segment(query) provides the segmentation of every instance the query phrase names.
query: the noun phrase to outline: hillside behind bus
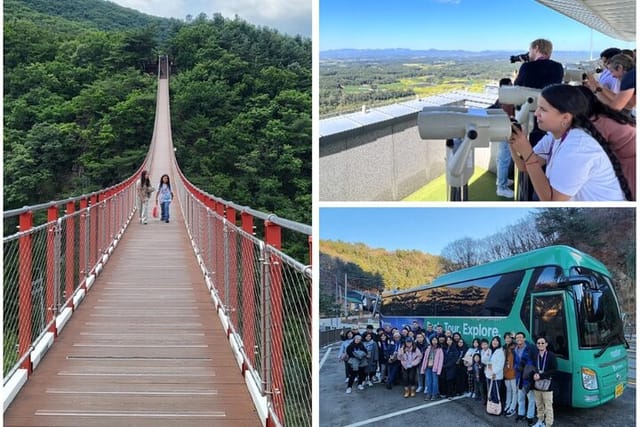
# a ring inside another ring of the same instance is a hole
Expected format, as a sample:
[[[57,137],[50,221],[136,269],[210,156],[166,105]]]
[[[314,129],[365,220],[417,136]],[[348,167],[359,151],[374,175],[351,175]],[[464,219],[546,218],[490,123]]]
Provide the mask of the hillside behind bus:
[[[363,308],[354,301],[344,302],[345,281],[350,295],[354,292],[373,297],[382,291],[407,289],[429,283],[441,274],[485,263],[549,245],[567,245],[589,254],[602,262],[611,273],[616,293],[627,325],[635,323],[635,266],[636,262],[635,213],[633,209],[619,208],[555,208],[537,210],[520,222],[505,228],[491,236],[469,237],[452,241],[438,254],[429,254],[415,250],[388,251],[382,248],[371,248],[362,243],[320,240],[320,317],[336,317],[345,315],[345,305],[353,316]]]

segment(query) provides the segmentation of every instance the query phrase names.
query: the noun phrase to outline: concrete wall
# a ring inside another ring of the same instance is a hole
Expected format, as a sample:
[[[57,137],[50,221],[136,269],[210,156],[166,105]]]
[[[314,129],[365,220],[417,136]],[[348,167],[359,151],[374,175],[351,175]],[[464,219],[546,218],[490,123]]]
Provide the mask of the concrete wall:
[[[445,172],[446,149],[444,140],[422,140],[417,132],[417,112],[411,114],[337,133],[320,137],[319,144],[319,200],[324,201],[398,201],[414,192]],[[475,164],[488,170],[493,158],[490,148],[475,149]]]

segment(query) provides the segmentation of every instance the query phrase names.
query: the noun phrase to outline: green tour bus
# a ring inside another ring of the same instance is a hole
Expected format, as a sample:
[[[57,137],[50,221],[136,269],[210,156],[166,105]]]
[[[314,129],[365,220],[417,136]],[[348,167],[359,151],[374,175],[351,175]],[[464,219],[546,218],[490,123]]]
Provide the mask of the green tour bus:
[[[627,351],[628,345],[624,336],[621,315],[610,274],[603,264],[589,255],[567,246],[551,246],[497,261],[442,275],[432,283],[407,290],[382,293],[379,313],[381,325],[387,323],[399,328],[416,320],[424,327],[428,322],[461,334],[469,345],[473,338],[503,337],[504,332],[525,332],[528,342],[543,334],[550,344],[549,348],[557,355],[558,372],[555,377],[554,402],[575,407],[595,407],[621,396],[627,385],[628,366]]]

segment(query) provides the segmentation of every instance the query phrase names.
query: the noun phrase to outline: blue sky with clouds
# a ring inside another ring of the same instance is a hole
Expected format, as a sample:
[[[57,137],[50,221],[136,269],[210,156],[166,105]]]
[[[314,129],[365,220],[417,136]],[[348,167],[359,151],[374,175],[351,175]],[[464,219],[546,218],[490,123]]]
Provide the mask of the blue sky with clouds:
[[[428,49],[460,49],[473,51],[490,50],[505,50],[526,52],[531,41],[541,37],[551,40],[555,50],[566,51],[571,50],[590,51],[590,39],[593,35],[593,51],[597,53],[608,47],[634,48],[635,44],[612,39],[533,0],[399,0],[395,1],[377,0],[319,0],[319,13],[320,51],[347,48],[368,49],[393,48]]]
[[[110,0],[115,3],[153,16],[168,17],[184,20],[187,15],[195,17],[202,13],[210,17],[216,12],[228,18],[233,18],[237,15],[244,20],[254,25],[274,28],[283,33],[291,35],[300,35],[304,37],[311,37],[312,21],[312,0],[306,0],[169,0]]]
[[[338,208],[340,207],[319,208],[319,235],[321,240],[338,240],[351,243],[363,243],[372,248],[383,248],[390,251],[401,249],[418,250],[438,256],[444,247],[456,240],[464,238],[480,239],[504,230],[508,226],[516,224],[536,210],[531,208],[520,208],[466,207],[458,203],[454,207],[404,207],[400,208],[388,207]]]

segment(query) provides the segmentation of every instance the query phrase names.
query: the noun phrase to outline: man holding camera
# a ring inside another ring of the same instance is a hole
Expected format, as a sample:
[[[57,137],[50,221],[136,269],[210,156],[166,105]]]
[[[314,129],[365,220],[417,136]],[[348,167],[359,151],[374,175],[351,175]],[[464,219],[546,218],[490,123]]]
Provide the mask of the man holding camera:
[[[564,70],[562,64],[550,59],[552,51],[552,43],[544,39],[538,39],[531,42],[528,53],[529,61],[525,62],[521,65],[514,83],[517,86],[523,86],[537,89],[541,89],[550,84],[561,83],[564,75]]]
[[[537,89],[542,89],[551,84],[562,83],[564,75],[564,69],[561,63],[555,61],[550,59],[553,47],[551,41],[544,39],[537,39],[531,42],[528,53],[529,61],[525,62],[521,65],[514,83],[515,86],[522,86]],[[533,187],[527,179],[519,179],[520,185],[519,198],[526,200],[535,200]],[[529,142],[533,146],[547,133],[539,129],[537,120],[534,116],[534,125],[529,135]]]

